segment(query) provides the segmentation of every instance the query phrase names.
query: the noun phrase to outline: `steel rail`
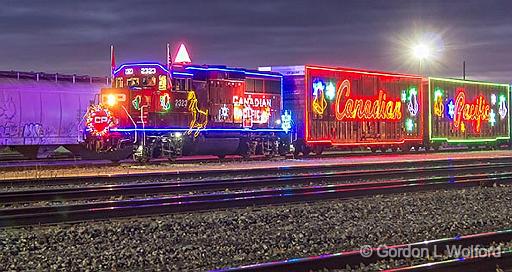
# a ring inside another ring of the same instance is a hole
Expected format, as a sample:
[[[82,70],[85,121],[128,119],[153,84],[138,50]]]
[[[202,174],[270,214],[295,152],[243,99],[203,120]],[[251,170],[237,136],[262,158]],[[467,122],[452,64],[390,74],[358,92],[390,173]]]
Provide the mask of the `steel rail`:
[[[338,171],[342,168],[347,171],[352,170],[371,170],[377,168],[418,167],[418,161],[402,161],[396,162],[380,161],[382,162],[352,163],[348,164],[340,163],[319,164],[294,166],[259,167],[247,169],[219,169],[197,170],[186,171],[172,170],[164,170],[147,173],[114,174],[106,175],[75,176],[55,177],[43,177],[19,179],[5,179],[0,181],[0,186],[23,186],[36,184],[39,185],[49,184],[53,185],[64,184],[97,183],[105,182],[114,178],[122,179],[128,182],[143,178],[147,179],[151,178],[156,179],[189,178],[199,178],[223,175],[243,174],[248,175],[252,175],[265,173],[272,174],[278,171],[284,171],[292,173],[319,170],[325,171],[332,170]],[[511,162],[512,158],[496,157],[498,158],[478,158],[438,159],[423,161],[419,164],[423,167],[439,165],[455,165],[465,163],[486,163],[491,164],[496,163]]]
[[[383,183],[369,184],[365,186],[352,188],[346,184],[267,190],[262,190],[228,193],[220,193],[189,195],[155,198],[110,201],[71,205],[6,209],[0,210],[0,227],[82,221],[87,220],[107,219],[120,217],[141,216],[175,213],[204,211],[218,209],[244,207],[258,205],[270,205],[297,202],[305,202],[337,198],[342,199],[358,198],[381,194],[387,194],[445,189],[453,189],[474,187],[490,182],[498,184],[512,182],[512,173],[507,174],[492,174],[483,176],[476,176],[472,175],[461,180],[456,177],[444,182],[432,182],[428,179],[422,182],[403,184],[387,184]]]
[[[335,163],[331,164],[291,166],[259,167],[241,170],[239,169],[216,169],[185,171],[174,170],[160,171],[148,173],[112,174],[108,175],[86,176],[81,177],[73,176],[66,177],[14,179],[0,181],[0,186],[13,186],[70,185],[88,183],[123,182],[136,182],[141,179],[169,180],[186,178],[188,179],[201,178],[224,175],[275,175],[276,172],[295,174],[300,173],[307,173],[313,171],[339,171],[341,167],[345,172],[350,171],[376,170],[377,169],[388,168],[385,171],[402,167],[418,168],[418,161],[403,161],[399,162],[381,162],[357,164],[343,164]],[[421,167],[434,166],[456,166],[460,164],[475,164],[477,163],[490,165],[504,163],[512,163],[512,158],[465,158],[455,160],[449,159],[445,159],[425,161],[421,161]]]
[[[266,186],[285,186],[342,180],[371,179],[381,178],[384,174],[388,180],[393,177],[406,177],[431,174],[442,175],[464,171],[465,174],[505,170],[511,170],[512,163],[501,163],[492,165],[484,164],[472,164],[455,166],[431,167],[416,169],[407,168],[387,170],[387,169],[339,172],[315,174],[303,174],[291,176],[264,176],[239,178],[235,180],[231,179],[221,179],[211,180],[145,183],[98,186],[90,186],[78,188],[65,188],[0,192],[0,204],[33,202],[40,201],[57,201],[79,199],[89,199],[116,196],[127,196],[198,191],[227,190],[259,187]],[[346,188],[353,188],[374,185],[368,182],[340,184]],[[406,184],[421,181],[414,179],[408,180],[385,181],[386,184]],[[453,176],[437,176],[430,180],[445,181],[450,180]]]
[[[214,270],[218,272],[254,272],[293,271],[302,272],[319,270],[324,269],[343,269],[348,265],[352,267],[357,266],[361,264],[368,265],[389,259],[383,254],[375,254],[383,248],[365,248],[366,254],[362,254],[360,250],[348,251],[336,253],[264,263]],[[443,250],[449,247],[468,247],[477,245],[484,246],[495,243],[512,241],[512,230],[500,231],[433,240],[414,243],[389,246],[385,249],[406,249],[427,251],[430,256],[438,256],[443,254]],[[512,265],[512,255],[508,250],[499,256],[495,255],[484,258],[459,258],[441,262],[434,262],[416,266],[391,269],[385,271],[491,271],[495,271],[496,263],[501,264],[505,267]],[[492,267],[492,269],[481,269]]]

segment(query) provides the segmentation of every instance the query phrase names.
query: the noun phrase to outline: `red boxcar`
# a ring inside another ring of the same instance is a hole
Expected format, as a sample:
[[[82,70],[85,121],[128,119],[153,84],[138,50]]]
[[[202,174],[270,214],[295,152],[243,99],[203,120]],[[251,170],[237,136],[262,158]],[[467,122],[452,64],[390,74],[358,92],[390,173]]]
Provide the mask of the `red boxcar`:
[[[407,150],[413,147],[419,147],[423,144],[425,115],[423,86],[424,80],[421,76],[350,69],[308,65],[306,66],[280,67],[273,67],[269,70],[283,73],[285,77],[283,94],[284,98],[284,109],[291,111],[295,126],[296,137],[294,144],[296,153],[301,152],[305,154],[314,151],[319,153],[326,147],[341,147],[345,148],[364,147],[369,147],[373,150],[388,148]]]

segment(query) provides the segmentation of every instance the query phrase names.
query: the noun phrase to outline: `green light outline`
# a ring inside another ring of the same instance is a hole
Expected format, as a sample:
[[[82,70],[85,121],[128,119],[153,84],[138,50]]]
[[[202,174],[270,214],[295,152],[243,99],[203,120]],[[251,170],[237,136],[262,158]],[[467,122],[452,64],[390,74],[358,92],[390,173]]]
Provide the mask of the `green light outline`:
[[[459,143],[467,143],[490,142],[496,142],[500,140],[511,140],[511,122],[510,111],[506,113],[509,114],[508,119],[508,136],[500,136],[493,138],[471,139],[453,139],[437,137],[435,138],[432,137],[432,120],[431,109],[432,83],[431,85],[432,80],[447,82],[452,82],[466,84],[478,84],[482,85],[493,86],[506,87],[507,97],[508,102],[510,110],[510,84],[494,83],[488,82],[470,81],[455,79],[439,78],[433,77],[429,77],[428,88],[429,89],[428,96],[429,107],[428,111],[429,117],[429,136],[430,142],[436,142]]]
[[[482,81],[472,81],[456,79],[444,78],[433,77],[429,77],[429,86],[431,80],[435,80],[449,82],[453,82],[467,84],[475,84],[492,86],[496,86],[507,87],[507,89],[510,87],[509,84],[497,83]]]

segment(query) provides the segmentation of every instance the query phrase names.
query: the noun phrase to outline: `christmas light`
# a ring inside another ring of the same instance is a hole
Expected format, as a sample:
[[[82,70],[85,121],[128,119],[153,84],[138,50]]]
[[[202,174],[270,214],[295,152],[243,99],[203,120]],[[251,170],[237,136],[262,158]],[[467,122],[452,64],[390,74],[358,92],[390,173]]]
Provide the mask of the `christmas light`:
[[[447,114],[449,118],[449,119],[453,120],[455,113],[455,105],[453,99],[450,99],[448,104],[447,105],[448,109]]]
[[[335,107],[336,114],[336,118],[338,121],[347,120],[382,120],[397,121],[402,118],[401,102],[399,101],[387,100],[387,95],[384,91],[380,90],[377,98],[358,98],[354,99],[350,97],[351,90],[350,89],[350,80],[344,80],[338,89]]]
[[[411,116],[414,117],[416,116],[419,110],[419,104],[417,100],[417,93],[415,89],[411,89],[410,92],[410,97],[408,105],[408,109]]]
[[[439,117],[442,117],[444,112],[444,109],[443,100],[442,96],[438,95],[436,95],[434,106],[434,114]]]
[[[197,129],[193,136],[195,137],[199,136],[200,130],[206,128],[208,121],[208,109],[204,110],[199,109],[197,95],[196,97],[195,91],[189,91],[187,95],[187,99],[188,109],[190,113],[191,111],[192,116],[191,120],[189,124],[189,129],[186,134],[191,134],[194,129]]]
[[[139,110],[141,105],[141,101],[142,99],[141,95],[137,95],[137,97],[136,95],[132,101],[132,104],[134,108],[134,109]]]
[[[480,143],[504,141],[510,139],[509,121],[501,123],[497,130],[493,131],[489,129],[492,125],[494,119],[497,125],[499,121],[496,116],[499,112],[499,106],[492,107],[495,117],[491,118],[491,104],[495,98],[499,103],[499,92],[505,91],[504,99],[508,101],[508,96],[509,88],[508,84],[460,80],[456,79],[429,78],[430,94],[429,106],[431,117],[429,119],[429,136],[430,140],[435,142],[462,143]],[[431,116],[436,116],[434,112],[435,94],[436,90],[442,90],[439,85],[444,86],[454,93],[454,97],[446,100],[446,112],[445,117],[452,122],[452,129],[457,123],[461,134],[451,133],[442,133],[446,129],[433,124],[440,122]],[[481,95],[490,89],[499,90],[498,93],[489,92],[483,96]],[[484,120],[489,122],[487,127],[480,125]],[[475,133],[468,133],[468,125],[470,125]],[[466,95],[470,95],[472,103],[468,103],[468,99]],[[459,97],[459,103],[455,100]],[[504,120],[508,120],[507,115]],[[446,137],[442,134],[448,134]]]
[[[226,104],[223,104],[223,105],[219,110],[218,114],[219,120],[227,120],[229,117],[229,109]]]
[[[474,103],[466,103],[466,95],[464,91],[459,91],[455,100],[455,113],[453,123],[454,127],[458,128],[462,120],[466,121],[470,121],[474,122],[475,126],[474,127],[476,132],[479,133],[481,126],[481,121],[489,120],[489,115],[490,107],[482,96],[477,97]]]
[[[493,109],[491,109],[489,117],[489,123],[492,125],[490,126],[494,126],[496,122],[495,114]]]
[[[312,108],[315,113],[319,115],[322,115],[327,107],[327,102],[325,98],[324,91],[326,87],[325,83],[321,80],[318,79],[313,82],[313,94],[314,98],[312,104]]]
[[[187,50],[184,44],[181,44],[177,52],[176,56],[174,60],[175,63],[191,63],[191,60]]]
[[[86,120],[85,124],[91,134],[91,135],[101,137],[106,136],[108,133],[110,128],[112,128],[116,125],[112,114],[110,110],[100,104],[96,105],[91,105],[88,109],[86,116]]]
[[[160,96],[160,104],[163,110],[166,111],[170,110],[171,106],[170,99],[170,95],[168,93],[164,93],[164,94]]]
[[[335,98],[336,94],[336,90],[335,85],[331,82],[329,82],[326,87],[326,95],[327,99],[332,101]]]
[[[498,103],[500,103],[498,112],[500,116],[501,120],[505,119],[507,115],[508,110],[507,107],[506,103],[506,99],[504,95],[501,95],[499,100],[500,102]]]
[[[408,132],[412,132],[414,128],[414,121],[411,119],[407,119],[406,124],[405,122],[406,128],[406,129]]]
[[[292,126],[292,121],[291,112],[287,110],[286,109],[281,117],[281,128],[287,133],[291,130]]]

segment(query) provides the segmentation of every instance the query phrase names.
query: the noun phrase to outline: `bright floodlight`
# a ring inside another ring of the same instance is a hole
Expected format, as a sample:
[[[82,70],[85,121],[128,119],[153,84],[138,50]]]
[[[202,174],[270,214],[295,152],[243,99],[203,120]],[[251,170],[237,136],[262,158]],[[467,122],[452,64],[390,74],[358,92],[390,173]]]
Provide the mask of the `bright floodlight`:
[[[427,45],[423,44],[417,44],[419,45],[415,45],[412,49],[413,49],[413,54],[415,57],[416,58],[420,60],[427,59],[430,55],[431,54],[430,49]]]

